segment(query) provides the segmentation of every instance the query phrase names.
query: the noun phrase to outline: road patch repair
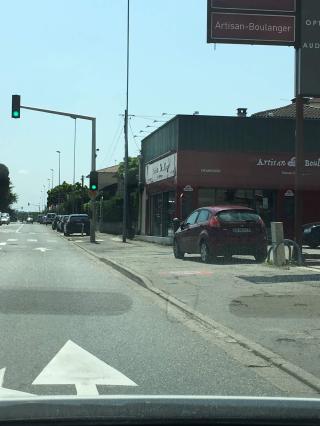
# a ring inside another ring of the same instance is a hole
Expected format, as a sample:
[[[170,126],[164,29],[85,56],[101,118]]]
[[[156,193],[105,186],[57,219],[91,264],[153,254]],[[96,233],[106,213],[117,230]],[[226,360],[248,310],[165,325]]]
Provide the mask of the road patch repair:
[[[256,373],[288,393],[294,388],[296,395],[304,395],[311,392],[320,393],[320,374],[307,370],[305,365],[293,362],[290,352],[278,353],[278,348],[283,349],[283,345],[269,347],[264,345],[258,332],[253,338],[245,327],[239,330],[236,325],[242,321],[251,321],[247,324],[251,326],[257,321],[252,322],[253,317],[246,315],[240,311],[247,302],[236,296],[244,297],[256,293],[257,285],[249,280],[253,275],[256,281],[267,281],[263,286],[259,287],[261,294],[267,294],[264,300],[268,300],[268,291],[278,295],[278,300],[286,300],[281,294],[308,289],[311,296],[317,290],[318,275],[299,267],[276,269],[268,265],[260,264],[242,258],[240,263],[232,262],[208,265],[199,262],[197,258],[187,258],[183,261],[174,259],[171,248],[134,240],[127,244],[123,244],[118,237],[108,237],[104,235],[105,241],[98,245],[91,244],[88,240],[81,244],[73,243],[92,256],[115,269],[130,279],[159,297],[168,307],[170,306],[188,318],[186,325],[204,333],[204,337],[213,342],[242,364],[255,369]],[[289,330],[284,329],[276,333],[276,339],[287,339],[281,333],[289,334]],[[229,317],[221,319],[221,305],[226,312],[229,308]],[[274,276],[283,276],[284,284],[274,283]],[[275,318],[269,329],[275,330],[280,318]],[[294,271],[295,279],[294,283],[285,281],[291,276],[289,271]],[[295,307],[301,311],[304,307],[295,302]],[[302,282],[302,277],[309,276],[311,277]],[[277,305],[279,313],[282,307]],[[266,318],[257,318],[265,322]],[[301,278],[296,277],[301,271]],[[286,314],[284,320],[291,316]],[[312,300],[312,296],[304,300]],[[162,269],[166,266],[166,272]]]

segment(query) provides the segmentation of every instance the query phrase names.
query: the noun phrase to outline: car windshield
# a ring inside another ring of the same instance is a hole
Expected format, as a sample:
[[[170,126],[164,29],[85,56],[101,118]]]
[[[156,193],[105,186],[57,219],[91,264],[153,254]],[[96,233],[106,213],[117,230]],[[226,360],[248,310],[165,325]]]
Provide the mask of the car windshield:
[[[1,0],[0,135],[0,413],[3,398],[58,397],[91,398],[129,396],[171,398],[209,396],[319,398],[320,382],[320,0]]]

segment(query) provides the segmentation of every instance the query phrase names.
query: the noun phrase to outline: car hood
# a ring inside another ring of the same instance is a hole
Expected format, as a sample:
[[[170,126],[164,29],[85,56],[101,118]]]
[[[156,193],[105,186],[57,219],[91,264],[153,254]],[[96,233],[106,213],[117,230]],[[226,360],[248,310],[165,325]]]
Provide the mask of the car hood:
[[[285,420],[287,424],[298,420],[302,423],[313,420],[319,420],[320,414],[320,399],[268,398],[222,397],[192,396],[124,396],[104,396],[97,398],[61,397],[34,397],[19,399],[6,399],[0,400],[0,422],[11,421],[51,421],[67,421],[77,424],[84,420],[90,421],[99,420],[99,424],[104,421],[117,424],[130,423],[164,422],[169,420],[174,422],[202,420],[228,421],[243,423],[249,420],[266,421],[270,424]]]

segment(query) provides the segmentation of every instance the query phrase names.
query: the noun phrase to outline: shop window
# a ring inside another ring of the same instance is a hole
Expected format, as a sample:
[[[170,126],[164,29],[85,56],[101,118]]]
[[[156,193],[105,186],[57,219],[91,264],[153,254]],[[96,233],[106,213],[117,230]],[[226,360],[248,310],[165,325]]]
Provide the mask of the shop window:
[[[198,206],[201,207],[210,206],[215,205],[215,191],[217,191],[213,188],[200,188],[198,191]]]
[[[168,193],[167,206],[167,216],[166,218],[167,222],[167,226],[166,235],[171,236],[173,236],[174,232],[173,225],[173,219],[175,218],[176,212],[176,196],[175,192],[170,192]]]

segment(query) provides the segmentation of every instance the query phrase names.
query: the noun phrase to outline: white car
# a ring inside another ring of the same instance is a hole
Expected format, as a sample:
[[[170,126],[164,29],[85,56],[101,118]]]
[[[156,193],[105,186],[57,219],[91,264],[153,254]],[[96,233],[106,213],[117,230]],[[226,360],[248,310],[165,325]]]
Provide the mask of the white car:
[[[10,223],[10,217],[8,213],[2,213],[1,216],[1,220],[0,218],[1,224],[5,224],[9,225]]]

